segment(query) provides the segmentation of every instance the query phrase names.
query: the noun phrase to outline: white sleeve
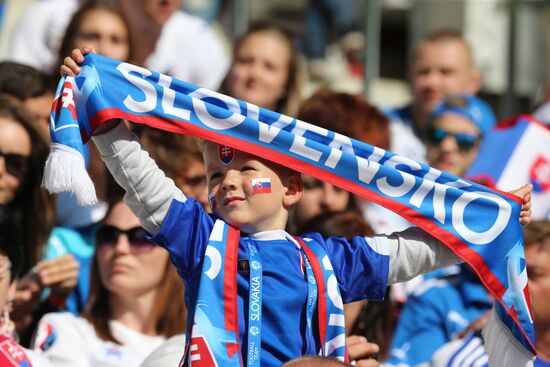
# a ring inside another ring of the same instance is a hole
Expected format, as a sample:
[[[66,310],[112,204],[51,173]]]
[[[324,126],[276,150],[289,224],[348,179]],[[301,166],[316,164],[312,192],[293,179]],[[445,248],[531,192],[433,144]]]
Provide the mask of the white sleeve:
[[[177,195],[181,195],[181,191],[177,188],[172,180],[166,177],[163,171],[159,169],[155,162],[141,146],[138,141],[136,135],[132,133],[124,123],[120,123],[113,129],[103,134],[96,135],[92,138],[109,170],[120,186],[124,188],[126,192],[124,200],[140,220],[141,225],[152,234],[156,234],[159,230],[173,199]]]
[[[42,356],[46,358],[56,367],[89,367],[92,346],[90,342],[90,337],[96,334],[86,324],[82,323],[73,315],[69,313],[54,313],[46,314],[39,322],[36,334],[31,346],[31,348]],[[45,343],[51,343],[51,345],[41,348]]]
[[[401,232],[391,234],[387,237],[389,254],[390,260],[388,280],[388,284],[392,284],[407,281],[421,274],[454,264],[462,261],[457,255],[441,242],[424,231],[417,227],[412,227]]]

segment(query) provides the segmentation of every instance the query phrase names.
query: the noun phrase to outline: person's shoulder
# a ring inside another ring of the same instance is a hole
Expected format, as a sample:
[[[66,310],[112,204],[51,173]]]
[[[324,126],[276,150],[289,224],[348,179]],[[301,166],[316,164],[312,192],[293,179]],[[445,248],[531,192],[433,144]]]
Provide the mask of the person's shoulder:
[[[55,344],[64,343],[59,340],[68,338],[73,339],[78,338],[82,339],[86,335],[94,333],[93,328],[87,320],[81,317],[76,316],[69,312],[60,312],[56,313],[49,313],[43,316],[40,321],[36,330],[32,344],[35,350],[47,351]]]
[[[389,107],[381,108],[380,110],[390,121],[395,123],[399,122],[403,123],[407,123],[411,120],[412,112],[412,105],[404,105],[406,106],[394,107]]]
[[[88,320],[82,317],[77,316],[70,312],[55,312],[53,313],[49,313],[43,316],[40,321],[39,325],[43,325],[46,329],[50,328],[58,330],[66,330],[71,328],[89,331],[92,327]]]

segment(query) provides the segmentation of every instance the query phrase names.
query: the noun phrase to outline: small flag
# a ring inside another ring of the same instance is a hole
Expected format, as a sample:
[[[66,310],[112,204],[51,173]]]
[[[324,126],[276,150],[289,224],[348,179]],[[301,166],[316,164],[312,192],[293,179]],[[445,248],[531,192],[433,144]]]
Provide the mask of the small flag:
[[[266,193],[271,193],[271,183],[270,178],[253,178],[255,179],[251,179],[252,191],[253,194]]]

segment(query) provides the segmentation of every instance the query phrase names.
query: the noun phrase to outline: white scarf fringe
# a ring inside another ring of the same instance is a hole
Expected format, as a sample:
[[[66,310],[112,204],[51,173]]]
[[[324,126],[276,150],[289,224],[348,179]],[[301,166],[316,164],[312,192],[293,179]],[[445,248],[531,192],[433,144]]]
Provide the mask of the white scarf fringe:
[[[512,336],[510,332],[502,323],[493,306],[489,320],[484,327],[482,333],[485,341],[484,346],[489,358],[489,366],[502,367],[533,367],[533,362],[534,356],[527,350]]]
[[[57,143],[51,143],[50,152],[45,165],[44,175],[42,182],[42,186],[51,193],[58,193],[66,191],[75,195],[78,203],[81,206],[97,204],[97,199],[94,185],[90,178],[86,169],[84,159],[80,152],[75,149],[65,145]]]

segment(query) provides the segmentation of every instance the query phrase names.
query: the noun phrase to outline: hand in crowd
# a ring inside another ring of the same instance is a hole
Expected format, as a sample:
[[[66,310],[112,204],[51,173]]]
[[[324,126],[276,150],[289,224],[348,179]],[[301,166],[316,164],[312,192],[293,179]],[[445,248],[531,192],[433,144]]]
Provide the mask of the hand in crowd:
[[[521,224],[525,225],[529,224],[532,220],[531,215],[531,195],[533,188],[532,184],[527,184],[515,190],[511,190],[510,193],[515,195],[522,199],[522,205],[519,219]]]
[[[90,53],[95,53],[94,49],[89,47],[85,47],[81,49],[76,48],[72,50],[71,55],[64,58],[64,64],[60,66],[60,71],[61,75],[67,75],[73,77],[77,75],[81,72],[81,68],[78,65],[84,61],[84,56]]]
[[[353,365],[361,367],[379,367],[380,363],[377,359],[373,358],[379,351],[379,347],[377,344],[369,342],[366,337],[354,335],[346,338],[347,349],[349,360]]]
[[[70,254],[66,254],[57,258],[49,260],[41,260],[28,274],[23,277],[19,283],[15,299],[17,304],[26,305],[29,307],[37,306],[40,293],[44,288],[50,288],[51,292],[61,297],[67,296],[77,284],[80,266],[77,260]]]

